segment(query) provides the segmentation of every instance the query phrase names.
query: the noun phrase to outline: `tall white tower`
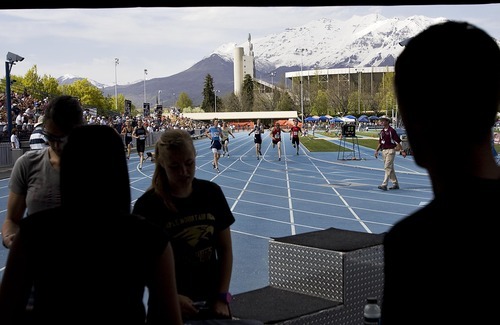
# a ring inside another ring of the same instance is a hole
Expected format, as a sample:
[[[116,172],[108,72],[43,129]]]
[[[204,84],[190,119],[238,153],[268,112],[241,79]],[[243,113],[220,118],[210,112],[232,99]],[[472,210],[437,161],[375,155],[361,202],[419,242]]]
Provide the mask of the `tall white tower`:
[[[249,33],[248,38],[249,55],[244,55],[244,51],[243,47],[235,47],[234,52],[234,92],[236,96],[242,92],[244,76],[249,75],[253,78],[255,78],[255,71],[253,45],[251,42],[251,36]]]
[[[243,84],[243,59],[244,51],[243,47],[235,47],[234,52],[234,92],[237,97],[240,93],[241,93]]]

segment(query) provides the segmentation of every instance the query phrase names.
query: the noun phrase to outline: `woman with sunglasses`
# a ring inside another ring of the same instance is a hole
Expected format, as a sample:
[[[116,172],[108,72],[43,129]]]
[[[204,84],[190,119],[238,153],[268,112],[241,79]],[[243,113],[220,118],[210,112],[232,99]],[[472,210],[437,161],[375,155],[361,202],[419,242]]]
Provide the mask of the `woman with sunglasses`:
[[[55,98],[49,102],[45,109],[44,120],[44,134],[48,141],[49,147],[39,150],[31,150],[22,155],[15,163],[10,177],[6,217],[2,227],[2,242],[5,247],[9,249],[19,228],[19,223],[26,214],[30,214],[60,205],[59,159],[67,137],[73,128],[84,124],[83,110],[77,98],[70,96],[64,95]]]

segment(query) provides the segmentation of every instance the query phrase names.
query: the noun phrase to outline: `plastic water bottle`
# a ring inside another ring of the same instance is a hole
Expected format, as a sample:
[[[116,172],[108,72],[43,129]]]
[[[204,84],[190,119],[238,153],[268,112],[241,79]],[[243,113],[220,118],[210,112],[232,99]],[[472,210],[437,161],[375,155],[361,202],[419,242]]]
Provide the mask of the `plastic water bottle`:
[[[364,308],[364,325],[380,325],[381,311],[380,307],[377,303],[377,299],[372,297],[368,297],[367,302]]]

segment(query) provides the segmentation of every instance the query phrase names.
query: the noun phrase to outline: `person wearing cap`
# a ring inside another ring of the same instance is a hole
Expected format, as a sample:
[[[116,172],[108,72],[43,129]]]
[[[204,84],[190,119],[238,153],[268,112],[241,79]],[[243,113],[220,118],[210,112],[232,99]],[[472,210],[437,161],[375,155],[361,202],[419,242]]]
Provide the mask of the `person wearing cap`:
[[[393,185],[388,189],[394,190],[399,189],[399,185],[395,170],[394,164],[396,152],[399,151],[406,158],[406,152],[402,149],[401,140],[395,129],[390,126],[391,118],[385,115],[378,118],[383,127],[379,134],[378,146],[377,147],[374,154],[375,158],[378,158],[379,151],[382,151],[382,158],[384,162],[385,175],[382,184],[377,187],[385,192],[388,188],[388,182],[391,181]]]
[[[47,139],[43,131],[43,122],[44,118],[43,115],[38,117],[38,121],[37,122],[34,126],[34,128],[30,136],[29,141],[30,149],[33,150],[38,150],[43,149],[49,147],[49,144]]]

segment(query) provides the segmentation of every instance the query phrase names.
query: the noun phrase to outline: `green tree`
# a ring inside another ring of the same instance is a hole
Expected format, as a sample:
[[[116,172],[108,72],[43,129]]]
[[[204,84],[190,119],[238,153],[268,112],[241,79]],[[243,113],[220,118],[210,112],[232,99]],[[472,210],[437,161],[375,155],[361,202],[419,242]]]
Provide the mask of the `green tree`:
[[[43,89],[43,87],[42,78],[38,75],[37,70],[37,66],[35,65],[27,71],[23,79],[23,84],[27,92],[35,98],[41,98],[45,95],[46,95]]]
[[[327,93],[323,90],[319,89],[321,90],[318,90],[316,95],[311,105],[311,114],[314,115],[327,115],[329,112],[328,98]]]
[[[396,100],[394,90],[394,73],[392,72],[384,73],[382,81],[379,85],[377,93],[375,95],[375,99],[374,99],[377,103],[378,108],[373,110],[377,113],[381,111],[385,114],[389,114],[395,107]]]
[[[360,100],[359,94],[358,90],[354,90],[349,94],[348,103],[348,110],[346,113],[354,114],[358,114],[358,100],[359,98]],[[361,99],[359,102],[360,105],[361,104],[362,104]],[[360,106],[361,111],[362,110],[361,105]]]
[[[209,112],[215,112],[215,96],[212,76],[209,73],[205,78],[204,87],[202,93],[203,97],[203,101],[201,107],[204,111]]]
[[[53,97],[58,96],[62,94],[62,89],[59,84],[56,78],[46,75],[44,75],[41,80],[42,84],[42,89],[43,97]]]
[[[187,107],[182,109],[182,113],[206,113],[200,108],[202,107],[197,107],[193,108],[191,107]]]
[[[240,100],[233,92],[230,93],[224,97],[222,101],[224,106],[227,111],[234,112],[241,112],[242,110],[242,106]]]
[[[193,105],[193,103],[186,92],[181,92],[178,97],[177,102],[176,100],[175,106],[181,108],[181,109],[194,106]]]
[[[288,92],[284,91],[280,92],[280,96],[279,100],[277,104],[277,110],[281,111],[298,110],[299,109]]]
[[[246,74],[244,78],[242,90],[241,99],[242,107],[243,111],[253,111],[254,101],[254,85],[252,77],[248,74]]]
[[[93,107],[98,108],[98,114],[102,115],[106,111],[114,109],[114,106],[110,106],[110,101],[105,99],[103,95],[101,90],[92,84],[86,79],[75,81],[75,82],[69,85],[62,86],[64,94],[70,95],[78,98],[84,107]],[[119,94],[119,102],[118,111],[115,110],[115,114],[116,113],[124,112],[124,96]]]

